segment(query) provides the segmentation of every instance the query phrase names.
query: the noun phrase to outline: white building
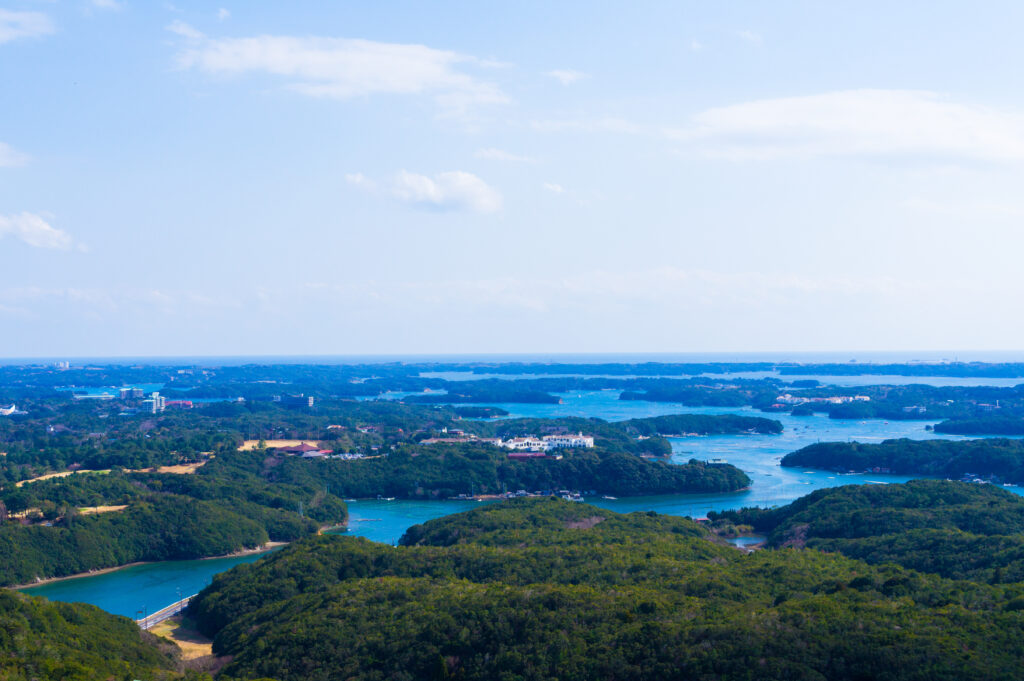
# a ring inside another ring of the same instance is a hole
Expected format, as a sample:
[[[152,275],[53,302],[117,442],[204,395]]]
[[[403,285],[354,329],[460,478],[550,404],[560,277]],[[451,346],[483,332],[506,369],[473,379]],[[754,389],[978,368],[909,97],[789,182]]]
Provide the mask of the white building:
[[[503,441],[500,445],[514,451],[545,451],[550,447],[545,441],[534,437],[523,437],[519,438],[513,438]]]
[[[594,438],[591,436],[585,436],[581,433],[576,434],[568,434],[544,436],[543,440],[546,444],[548,448],[594,448]]]
[[[540,451],[544,452],[560,448],[594,448],[594,437],[577,434],[569,434],[551,435],[540,438],[530,436],[526,437],[512,438],[504,441],[498,440],[495,444],[514,451]]]
[[[143,408],[153,413],[159,413],[164,411],[166,407],[166,398],[162,396],[157,392],[153,392],[149,399],[142,401]]]

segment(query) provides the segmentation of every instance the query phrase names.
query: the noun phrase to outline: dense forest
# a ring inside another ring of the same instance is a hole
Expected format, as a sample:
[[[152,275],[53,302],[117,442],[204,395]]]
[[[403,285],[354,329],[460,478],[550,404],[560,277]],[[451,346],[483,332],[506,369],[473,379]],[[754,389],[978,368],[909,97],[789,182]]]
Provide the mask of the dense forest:
[[[1024,440],[993,438],[974,440],[926,440],[890,439],[877,444],[847,443],[816,443],[786,455],[780,462],[784,466],[813,468],[842,472],[855,472],[880,469],[896,474],[933,476],[958,479],[965,476],[977,476],[997,482],[1024,484]]]
[[[777,434],[782,432],[783,426],[779,421],[765,418],[735,415],[716,415],[682,414],[628,420],[614,424],[628,433],[634,433],[645,436],[665,436],[685,434],[711,435],[744,433]]]
[[[990,583],[1024,582],[1024,498],[992,485],[932,480],[915,480],[905,484],[848,486],[819,490],[783,507],[771,509],[752,508],[708,514],[718,528],[747,526],[767,535],[771,547],[805,547],[837,552],[875,564],[892,563],[950,578]]]
[[[889,564],[877,566],[822,551],[767,550],[747,555],[717,543],[703,528],[688,520],[645,513],[625,515],[553,499],[524,499],[497,504],[411,528],[397,548],[354,538],[323,536],[300,541],[261,561],[220,574],[193,602],[188,613],[214,641],[214,653],[231,657],[224,674],[236,677],[270,676],[281,681],[347,679],[752,679],[1017,679],[1023,660],[1022,587],[949,580]]]
[[[317,532],[322,525],[344,524],[348,512],[340,497],[327,493],[322,482],[310,476],[294,475],[287,481],[271,481],[273,474],[254,464],[264,459],[261,455],[240,453],[215,458],[191,475],[112,472],[108,474],[82,474],[0,490],[0,585],[27,583],[35,579],[63,576],[135,562],[195,558],[222,555],[262,545],[269,541],[291,541]],[[105,512],[85,515],[80,508],[108,507]],[[26,512],[22,519],[7,518],[8,513]]]
[[[333,493],[346,497],[446,498],[463,494],[497,494],[507,491],[525,490],[530,492],[562,490],[587,491],[622,496],[692,492],[718,492],[739,490],[749,485],[750,480],[742,471],[730,465],[710,465],[697,461],[680,464],[646,460],[629,453],[601,448],[566,450],[560,459],[550,457],[519,461],[507,458],[507,451],[485,444],[400,446],[385,457],[348,461],[327,460],[310,462],[289,458],[281,459],[275,474],[280,480],[304,470],[312,470],[317,478],[325,482]]]
[[[6,590],[0,590],[0,678],[4,681],[100,681],[106,679],[191,679],[195,676],[177,674],[176,648],[169,645],[160,645],[158,639],[142,631],[129,619],[108,614],[93,606],[83,604],[49,603],[43,599],[31,598]]]

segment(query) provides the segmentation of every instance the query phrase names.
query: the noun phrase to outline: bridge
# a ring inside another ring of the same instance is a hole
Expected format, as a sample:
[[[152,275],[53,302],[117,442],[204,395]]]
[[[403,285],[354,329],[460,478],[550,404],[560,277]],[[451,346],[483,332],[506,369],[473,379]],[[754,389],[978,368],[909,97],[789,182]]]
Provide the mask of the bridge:
[[[178,601],[140,619],[135,620],[138,626],[144,630],[148,630],[157,624],[178,614],[185,610],[190,602],[198,594],[194,594]]]

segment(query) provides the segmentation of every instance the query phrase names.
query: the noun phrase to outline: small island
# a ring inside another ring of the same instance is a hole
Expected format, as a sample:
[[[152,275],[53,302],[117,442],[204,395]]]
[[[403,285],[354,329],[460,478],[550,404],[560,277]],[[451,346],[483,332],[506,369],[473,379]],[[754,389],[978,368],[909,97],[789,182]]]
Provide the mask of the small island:
[[[1002,438],[971,440],[913,440],[904,438],[887,440],[877,444],[871,444],[834,442],[813,444],[786,455],[781,461],[782,466],[813,468],[843,473],[852,472],[868,472],[913,475],[1016,484],[1024,484],[1024,441]]]

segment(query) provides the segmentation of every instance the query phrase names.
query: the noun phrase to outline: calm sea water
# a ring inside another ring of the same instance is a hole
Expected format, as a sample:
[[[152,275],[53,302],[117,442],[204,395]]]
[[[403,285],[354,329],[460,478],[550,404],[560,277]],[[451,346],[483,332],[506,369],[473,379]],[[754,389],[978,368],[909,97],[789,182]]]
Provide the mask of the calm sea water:
[[[253,562],[261,556],[255,554],[240,557],[154,563],[129,567],[99,575],[63,580],[23,590],[27,594],[40,596],[59,601],[91,603],[109,612],[138,619],[197,592],[210,583],[214,575],[240,564]]]
[[[823,384],[845,387],[857,387],[871,385],[926,385],[938,387],[961,386],[1013,387],[1024,383],[1024,378],[1004,378],[880,375],[837,376],[818,374],[785,375],[772,371],[754,371],[713,374],[707,373],[700,376],[715,379],[745,379],[758,380],[766,378],[773,378],[789,382],[799,380],[816,380]],[[619,379],[650,378],[690,378],[686,375],[665,376],[648,374],[642,375],[568,374],[502,374],[476,373],[469,371],[446,371],[442,372],[422,372],[419,376],[457,382],[493,379],[504,380],[521,380],[563,378],[596,378]]]
[[[744,470],[754,480],[749,490],[724,494],[697,494],[623,498],[614,500],[597,498],[586,501],[617,512],[652,511],[675,515],[703,517],[711,510],[723,510],[751,506],[782,505],[819,488],[847,484],[904,482],[909,477],[885,475],[839,475],[818,471],[780,468],[779,461],[784,454],[818,441],[844,441],[877,442],[889,438],[908,437],[917,439],[947,437],[925,430],[926,421],[833,421],[822,415],[799,417],[771,415],[784,423],[785,429],[781,435],[741,435],[673,438],[673,461],[683,463],[691,458],[701,459],[722,458]],[[177,600],[178,594],[191,595],[210,582],[214,574],[257,559],[258,555],[232,558],[158,563],[128,568],[106,574],[61,581],[29,589],[25,592],[61,601],[90,602],[112,613],[136,617],[140,611],[153,612]],[[613,421],[666,414],[689,413],[731,413],[763,415],[753,409],[685,408],[678,405],[619,400],[617,391],[597,391],[562,394],[563,404],[550,405],[499,404],[515,417],[591,416]],[[361,500],[350,503],[350,523],[348,533],[392,545],[410,525],[473,508],[487,502],[461,501],[393,501]]]

